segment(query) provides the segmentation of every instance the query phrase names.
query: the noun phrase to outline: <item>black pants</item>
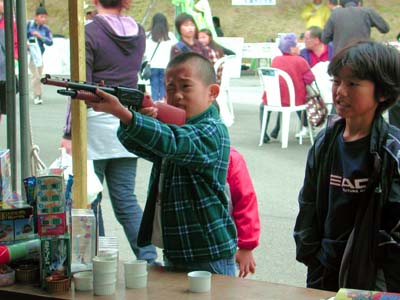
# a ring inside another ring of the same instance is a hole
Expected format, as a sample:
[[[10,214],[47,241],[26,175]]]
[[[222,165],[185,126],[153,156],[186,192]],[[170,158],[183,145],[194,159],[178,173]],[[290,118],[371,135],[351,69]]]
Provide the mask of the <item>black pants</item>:
[[[273,131],[276,131],[277,135],[279,133],[280,127],[280,123],[281,113],[278,113],[277,120],[276,118],[276,123],[275,127]],[[264,107],[263,103],[261,103],[259,109],[260,126],[261,124],[262,126],[262,122],[264,111]],[[271,111],[269,111],[267,115],[266,126],[265,135],[263,136],[267,137],[268,136],[267,131],[270,117],[271,113]]]
[[[0,114],[6,114],[6,99],[5,94],[6,96],[6,90],[5,81],[0,81]]]
[[[0,81],[0,114],[6,114],[6,81]],[[16,85],[15,90],[17,94],[19,91],[19,82],[17,77],[15,77],[15,83]]]
[[[338,272],[329,269],[325,267],[316,259],[313,263],[308,266],[307,277],[307,288],[311,288],[332,291],[337,292],[339,288],[339,283],[338,285],[339,280],[338,276],[339,276]]]

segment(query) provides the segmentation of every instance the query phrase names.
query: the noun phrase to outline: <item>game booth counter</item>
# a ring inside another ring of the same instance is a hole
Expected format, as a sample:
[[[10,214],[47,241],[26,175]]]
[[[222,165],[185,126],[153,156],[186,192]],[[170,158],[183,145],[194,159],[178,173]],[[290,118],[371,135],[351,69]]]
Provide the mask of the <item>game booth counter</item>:
[[[367,291],[341,290],[337,293],[248,279],[213,274],[200,270],[186,274],[172,269],[160,266],[148,266],[146,261],[134,260],[126,261],[118,255],[118,243],[111,238],[97,236],[95,217],[91,209],[73,209],[71,194],[73,183],[73,176],[64,173],[64,169],[45,169],[35,176],[24,178],[24,190],[27,201],[22,201],[20,197],[11,191],[9,182],[11,174],[9,159],[9,150],[2,150],[0,154],[0,177],[1,187],[0,194],[2,198],[0,209],[0,299],[155,299],[249,299],[306,300],[335,299],[339,300],[358,299],[400,299],[400,295]]]

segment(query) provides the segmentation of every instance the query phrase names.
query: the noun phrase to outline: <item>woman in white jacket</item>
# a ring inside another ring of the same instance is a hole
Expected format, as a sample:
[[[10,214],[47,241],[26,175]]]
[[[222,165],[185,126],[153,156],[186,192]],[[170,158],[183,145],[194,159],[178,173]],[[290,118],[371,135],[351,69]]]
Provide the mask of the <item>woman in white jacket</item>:
[[[146,51],[145,55],[147,60],[150,62],[151,70],[151,79],[150,77],[151,93],[152,99],[155,101],[163,100],[165,95],[164,76],[165,70],[169,60],[171,47],[177,43],[177,40],[173,33],[169,31],[168,23],[166,17],[161,13],[156,13],[153,17],[150,31],[147,35],[146,46]]]

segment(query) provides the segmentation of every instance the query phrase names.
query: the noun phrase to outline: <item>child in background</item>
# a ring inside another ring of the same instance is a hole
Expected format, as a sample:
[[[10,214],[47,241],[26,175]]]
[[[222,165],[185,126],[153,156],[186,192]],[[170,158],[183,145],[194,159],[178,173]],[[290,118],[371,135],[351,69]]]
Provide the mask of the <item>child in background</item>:
[[[213,39],[211,31],[208,29],[204,28],[199,31],[198,35],[198,39],[203,46],[207,49],[208,53],[208,57],[210,61],[214,64],[218,59],[224,56],[224,52],[221,46],[216,43]]]
[[[158,110],[154,107],[143,108],[138,112],[132,111],[122,106],[116,97],[99,90],[95,91],[102,101],[86,101],[94,110],[111,113],[122,121],[117,134],[122,144],[129,150],[153,163],[148,197],[137,242],[141,246],[152,244],[164,249],[165,265],[188,271],[195,270],[206,270],[214,273],[235,276],[236,229],[228,211],[228,203],[225,192],[230,146],[228,130],[219,117],[217,109],[212,105],[219,93],[219,87],[216,83],[214,68],[208,59],[194,52],[188,52],[177,56],[168,63],[165,79],[167,103],[185,110],[187,117],[186,125],[181,126],[164,124],[155,119]]]
[[[304,183],[299,195],[299,210],[294,231],[297,251],[296,259],[308,266],[307,287],[335,291],[342,287],[354,289],[400,292],[400,176],[399,172],[400,130],[388,124],[381,114],[400,98],[400,54],[394,47],[374,42],[359,42],[345,48],[334,56],[329,66],[328,73],[333,76],[332,94],[338,118],[328,120],[328,126],[317,137],[308,155]]]
[[[171,48],[177,41],[175,36],[171,31],[170,33],[166,16],[161,13],[156,13],[152,19],[151,28],[147,36],[145,58],[151,61],[151,75],[150,79],[151,91],[151,96],[154,102],[164,100],[165,94],[165,88],[164,79],[165,71],[168,61],[166,58],[170,55]]]
[[[175,19],[175,25],[176,31],[180,37],[180,41],[171,48],[170,59],[174,58],[176,56],[181,53],[190,52],[194,52],[198,53],[207,58],[208,58],[208,52],[206,48],[199,42],[198,37],[198,29],[194,19],[192,15],[185,13],[180,13]]]
[[[238,237],[238,249],[235,256],[237,262],[239,266],[239,277],[245,277],[250,273],[255,273],[256,264],[252,252],[252,250],[258,246],[260,233],[260,224],[257,201],[257,198],[250,175],[248,171],[246,163],[243,157],[235,148],[231,147],[227,179],[231,196],[232,208],[231,214],[236,226]]]

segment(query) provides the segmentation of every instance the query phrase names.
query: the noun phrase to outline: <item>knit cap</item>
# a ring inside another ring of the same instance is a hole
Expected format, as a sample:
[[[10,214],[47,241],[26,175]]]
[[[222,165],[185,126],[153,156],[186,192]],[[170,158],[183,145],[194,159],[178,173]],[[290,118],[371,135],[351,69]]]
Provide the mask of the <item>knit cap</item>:
[[[36,10],[36,15],[42,15],[40,14],[48,15],[47,11],[43,6],[39,6]]]

